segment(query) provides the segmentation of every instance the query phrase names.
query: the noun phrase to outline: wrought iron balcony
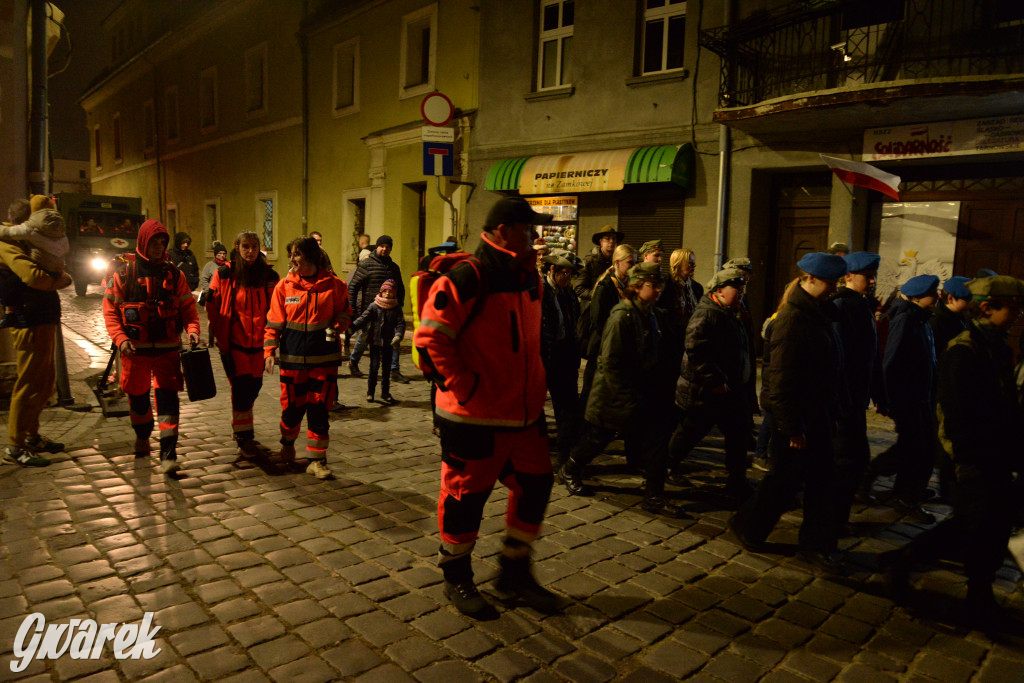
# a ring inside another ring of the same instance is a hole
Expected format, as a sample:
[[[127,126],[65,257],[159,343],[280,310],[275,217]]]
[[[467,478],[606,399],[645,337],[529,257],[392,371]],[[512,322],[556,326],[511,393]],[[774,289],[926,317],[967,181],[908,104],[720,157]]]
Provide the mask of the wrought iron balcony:
[[[951,81],[1024,72],[1024,2],[1013,0],[799,0],[772,11],[760,11],[734,24],[701,32],[700,44],[721,57],[720,105],[725,108],[750,106],[771,99],[831,89],[849,90],[885,83],[929,80]]]

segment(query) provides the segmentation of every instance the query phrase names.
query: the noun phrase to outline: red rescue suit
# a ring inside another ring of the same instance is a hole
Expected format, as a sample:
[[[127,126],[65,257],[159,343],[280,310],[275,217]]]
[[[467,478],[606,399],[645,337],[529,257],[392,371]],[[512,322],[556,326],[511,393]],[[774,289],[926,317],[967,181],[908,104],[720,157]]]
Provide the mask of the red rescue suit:
[[[181,331],[199,334],[199,323],[195,302],[184,276],[165,256],[156,262],[145,257],[149,243],[157,235],[169,236],[165,226],[150,218],[139,229],[136,253],[127,256],[108,278],[103,303],[104,321],[112,340],[117,347],[130,340],[135,347],[134,355],[122,357],[121,387],[129,396],[131,422],[138,438],[148,438],[154,427],[153,415],[149,396],[150,386],[154,387],[160,426],[161,459],[174,459],[178,433],[179,403],[177,392],[183,388],[179,355]]]

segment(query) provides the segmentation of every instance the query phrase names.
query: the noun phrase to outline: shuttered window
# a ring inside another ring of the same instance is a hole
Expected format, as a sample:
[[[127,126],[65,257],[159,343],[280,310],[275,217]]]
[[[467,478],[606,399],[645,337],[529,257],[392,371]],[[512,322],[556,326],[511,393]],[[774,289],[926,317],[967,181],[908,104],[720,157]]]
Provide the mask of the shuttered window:
[[[626,194],[619,199],[619,212],[618,229],[626,234],[625,242],[639,249],[645,242],[659,239],[663,242],[665,262],[674,249],[682,248],[684,201],[682,197],[663,197]]]

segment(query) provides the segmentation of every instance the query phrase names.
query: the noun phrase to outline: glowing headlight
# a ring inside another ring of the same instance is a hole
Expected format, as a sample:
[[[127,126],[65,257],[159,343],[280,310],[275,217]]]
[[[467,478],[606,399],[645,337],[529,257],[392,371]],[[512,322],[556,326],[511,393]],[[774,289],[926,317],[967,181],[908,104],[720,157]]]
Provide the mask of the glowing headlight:
[[[107,261],[102,258],[96,257],[91,260],[91,265],[94,270],[99,271],[105,271],[107,267]]]

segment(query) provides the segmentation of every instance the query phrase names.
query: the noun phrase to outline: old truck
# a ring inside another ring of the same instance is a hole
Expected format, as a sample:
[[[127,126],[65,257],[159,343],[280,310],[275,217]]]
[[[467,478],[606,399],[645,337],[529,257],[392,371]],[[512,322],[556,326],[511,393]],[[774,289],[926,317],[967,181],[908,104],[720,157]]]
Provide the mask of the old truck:
[[[67,193],[60,193],[56,195],[57,208],[64,217],[71,248],[67,260],[67,270],[72,277],[77,295],[85,296],[89,283],[100,283],[106,274],[111,260],[122,253],[135,251],[138,228],[144,220],[141,198]]]

